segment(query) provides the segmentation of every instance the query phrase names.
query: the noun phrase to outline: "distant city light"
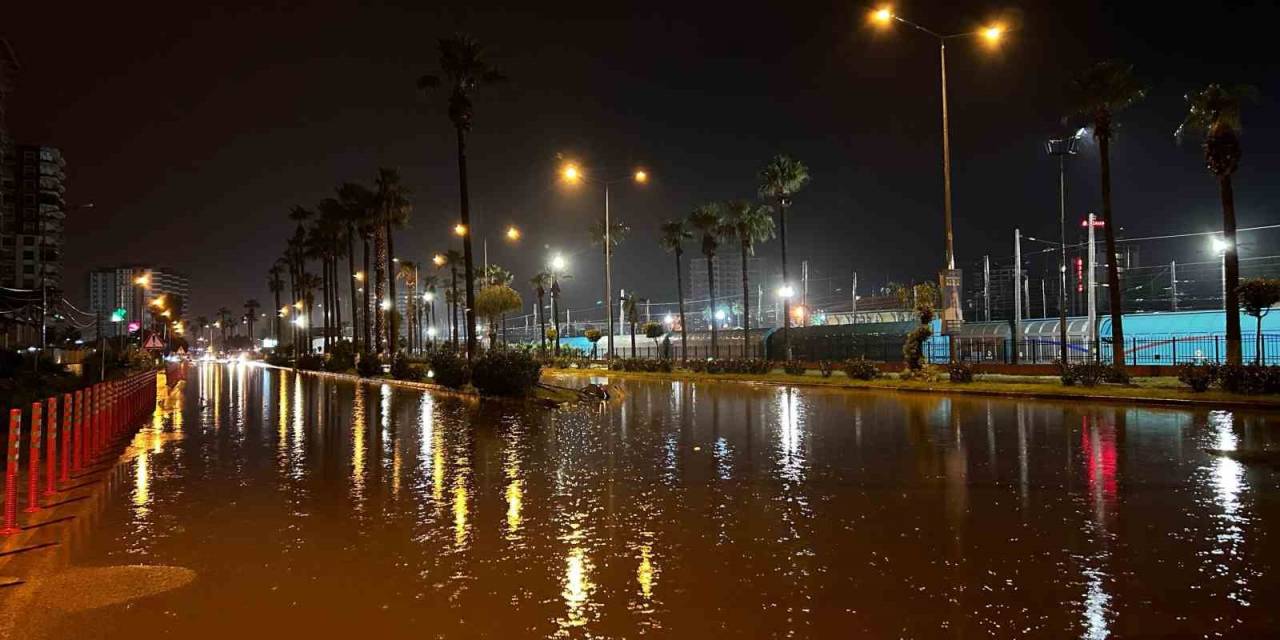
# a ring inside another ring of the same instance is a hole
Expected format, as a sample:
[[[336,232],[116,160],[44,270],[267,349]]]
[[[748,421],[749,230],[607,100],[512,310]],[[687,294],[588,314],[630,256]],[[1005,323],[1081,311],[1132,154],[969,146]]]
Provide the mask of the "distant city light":
[[[575,164],[569,163],[562,168],[561,173],[564,179],[571,182],[577,182],[581,177],[581,171]]]
[[[466,225],[459,223],[454,226],[454,231],[455,235],[461,237],[466,235],[468,231]]]
[[[391,303],[389,299],[384,299],[380,304],[381,309],[385,310],[389,310],[391,307]]]
[[[557,272],[562,272],[565,268],[567,263],[561,254],[557,254],[552,257],[551,264],[552,269]]]
[[[794,294],[794,289],[789,285],[784,285],[777,290],[777,296],[784,299],[791,298]]]
[[[726,312],[722,309],[716,311],[714,315],[716,320],[723,321],[726,317]]]
[[[634,171],[634,178],[635,182],[640,183],[646,183],[648,179],[648,175],[646,171],[642,169]]]
[[[663,320],[665,325],[673,325],[675,320],[672,314],[669,313],[665,315]]]
[[[1216,254],[1221,254],[1226,252],[1232,245],[1224,238],[1216,236],[1211,238],[1211,243],[1212,251]]]
[[[427,329],[427,333],[428,337],[434,338],[435,337],[437,333],[437,329],[433,326],[434,327],[428,327]]]
[[[514,241],[519,239],[521,237],[521,233],[518,228],[514,226],[510,226],[506,231],[506,237],[510,240]]]

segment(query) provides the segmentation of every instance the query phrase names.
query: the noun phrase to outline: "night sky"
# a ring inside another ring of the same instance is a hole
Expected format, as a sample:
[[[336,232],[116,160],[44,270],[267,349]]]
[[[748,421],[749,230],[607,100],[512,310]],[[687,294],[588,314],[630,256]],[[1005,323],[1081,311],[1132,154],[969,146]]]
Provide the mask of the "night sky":
[[[599,300],[599,251],[588,245],[585,227],[602,207],[598,190],[567,191],[554,181],[557,152],[621,173],[643,163],[654,180],[644,189],[616,188],[613,213],[635,229],[618,254],[614,281],[660,301],[675,298],[671,262],[655,244],[658,224],[708,200],[754,196],[756,171],[774,154],[787,151],[809,165],[813,183],[796,200],[790,231],[794,255],[843,280],[855,267],[865,283],[932,277],[942,260],[940,140],[936,43],[902,27],[880,34],[866,25],[866,4],[791,2],[538,3],[531,8],[426,8],[417,2],[353,5],[281,3],[273,9],[196,7],[183,3],[9,3],[0,26],[25,66],[10,105],[9,128],[20,141],[59,145],[68,157],[69,202],[97,204],[68,218],[68,291],[82,301],[88,269],[127,262],[166,264],[192,275],[192,316],[255,297],[266,302],[265,271],[284,246],[292,204],[312,205],[346,180],[372,181],[378,166],[398,167],[414,195],[413,221],[395,240],[398,255],[424,261],[448,243],[458,204],[454,141],[441,94],[427,98],[414,89],[417,76],[437,71],[436,40],[461,28],[481,39],[512,82],[478,95],[471,158],[474,229],[491,232],[490,259],[515,271],[519,289],[553,249],[565,252],[578,276],[565,291],[572,308]],[[1100,58],[1129,59],[1152,88],[1148,99],[1122,115],[1114,149],[1115,213],[1128,233],[1144,235],[1220,228],[1217,192],[1194,144],[1175,145],[1172,133],[1185,112],[1182,94],[1210,82],[1255,84],[1263,97],[1245,111],[1244,159],[1236,181],[1240,226],[1279,222],[1280,122],[1274,30],[1280,11],[1276,4],[1243,2],[1153,14],[1148,3],[900,3],[897,12],[939,31],[966,31],[995,15],[1016,28],[997,53],[965,40],[949,46],[957,251],[963,267],[984,254],[1008,256],[1015,223],[1030,233],[1056,237],[1056,165],[1043,155],[1043,139],[1062,132],[1066,78]],[[1088,144],[1069,169],[1071,217],[1098,207],[1096,151]],[[522,226],[526,238],[513,250],[498,238],[508,222]]]

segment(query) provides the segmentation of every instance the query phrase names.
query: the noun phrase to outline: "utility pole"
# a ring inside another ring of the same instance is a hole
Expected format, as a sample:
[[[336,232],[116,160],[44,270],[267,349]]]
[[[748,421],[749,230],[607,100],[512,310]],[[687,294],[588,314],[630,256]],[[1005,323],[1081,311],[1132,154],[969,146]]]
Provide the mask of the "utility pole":
[[[1171,311],[1178,311],[1178,297],[1177,284],[1176,261],[1171,261],[1170,267],[1171,285]]]
[[[1094,352],[1095,358],[1099,356],[1099,336],[1097,330],[1096,280],[1095,213],[1089,213],[1087,219],[1087,271],[1086,275],[1087,323],[1086,335],[1089,341],[1090,347]]]
[[[1030,282],[1029,274],[1022,279],[1024,308],[1023,318],[1028,319],[1032,318],[1032,307],[1029,282]]]
[[[1019,351],[1022,334],[1022,285],[1021,242],[1020,229],[1015,228],[1014,238],[1015,242],[1014,264],[1013,268],[1014,316],[1014,322],[1012,340],[1012,349],[1013,363],[1017,365],[1019,358]]]
[[[856,271],[853,274],[851,289],[851,323],[856,323],[857,306],[858,294],[857,296],[858,279]]]
[[[984,309],[984,320],[989,322],[991,320],[990,297],[990,264],[989,255],[984,255],[983,264],[983,287]]]
[[[1041,283],[1041,294],[1042,299],[1041,318],[1047,318],[1047,303],[1046,282],[1044,278],[1042,278]]]
[[[808,301],[807,299],[809,287],[809,278],[808,261],[802,261],[802,280],[803,284],[802,297],[802,305],[806,307],[806,315],[807,313]]]

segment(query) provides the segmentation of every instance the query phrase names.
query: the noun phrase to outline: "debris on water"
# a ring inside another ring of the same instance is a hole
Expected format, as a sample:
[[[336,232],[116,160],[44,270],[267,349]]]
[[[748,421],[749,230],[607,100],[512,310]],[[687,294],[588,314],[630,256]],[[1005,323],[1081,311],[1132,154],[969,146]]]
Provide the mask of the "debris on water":
[[[582,394],[589,399],[594,399],[603,401],[609,399],[609,394],[608,389],[598,384],[592,383],[582,389]]]

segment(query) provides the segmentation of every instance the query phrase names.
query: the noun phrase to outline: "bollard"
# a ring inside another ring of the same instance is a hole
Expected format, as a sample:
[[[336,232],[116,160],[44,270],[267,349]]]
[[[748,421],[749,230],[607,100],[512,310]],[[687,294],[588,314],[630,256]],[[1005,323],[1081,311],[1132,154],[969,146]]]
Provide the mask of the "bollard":
[[[11,535],[21,531],[17,524],[17,472],[20,461],[20,446],[22,415],[20,409],[11,409],[10,412],[6,470],[5,475],[5,494],[4,527],[0,531],[1,535]]]
[[[68,482],[70,470],[69,466],[70,458],[70,453],[71,433],[74,410],[72,393],[64,394],[63,403],[63,419],[61,435],[60,456],[61,471],[60,478],[60,482]]]
[[[46,483],[44,495],[51,496],[57,493],[56,487],[57,461],[58,423],[57,398],[51,397],[46,400],[46,421],[48,425],[48,433],[44,444],[46,459],[45,467]]]
[[[83,444],[84,404],[84,389],[75,392],[75,411],[74,436],[72,443],[72,464],[73,472],[79,473],[81,466],[81,461],[82,457],[81,452]]]
[[[42,429],[42,407],[39,401],[31,403],[32,414],[31,433],[29,449],[28,480],[27,507],[25,511],[29,513],[40,511],[38,491],[38,486]]]

